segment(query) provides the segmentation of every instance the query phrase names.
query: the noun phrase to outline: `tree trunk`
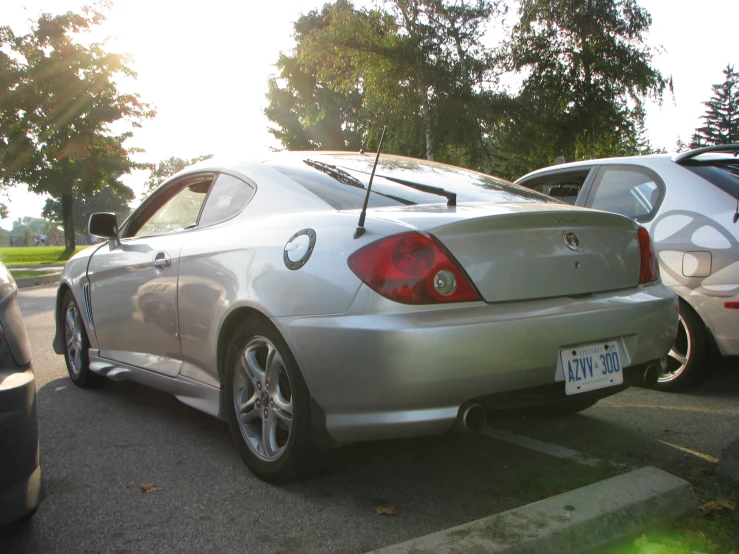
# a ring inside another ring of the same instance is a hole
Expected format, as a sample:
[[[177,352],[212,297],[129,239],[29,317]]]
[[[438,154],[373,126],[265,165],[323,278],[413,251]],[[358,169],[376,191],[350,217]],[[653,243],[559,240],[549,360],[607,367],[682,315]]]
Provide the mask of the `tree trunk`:
[[[425,131],[426,147],[426,159],[430,161],[434,161],[433,149],[434,145],[434,139],[432,121],[428,102],[424,102],[421,107]]]
[[[62,221],[64,230],[65,246],[67,251],[72,251],[76,248],[73,213],[73,196],[70,192],[69,194],[62,194],[61,201],[62,199]]]

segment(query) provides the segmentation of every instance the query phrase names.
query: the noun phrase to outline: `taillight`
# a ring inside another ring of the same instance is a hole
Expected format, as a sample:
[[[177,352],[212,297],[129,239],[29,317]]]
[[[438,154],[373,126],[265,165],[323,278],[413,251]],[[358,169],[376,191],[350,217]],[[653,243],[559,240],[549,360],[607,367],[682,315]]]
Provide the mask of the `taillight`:
[[[654,245],[648,232],[644,227],[638,227],[638,236],[640,251],[640,265],[639,284],[652,282],[659,279],[659,270],[658,259],[654,247]]]
[[[473,301],[481,300],[480,295],[451,254],[434,237],[416,232],[410,232],[385,238],[365,246],[352,254],[348,260],[349,267],[362,281],[379,294],[396,302],[408,304],[428,304]]]

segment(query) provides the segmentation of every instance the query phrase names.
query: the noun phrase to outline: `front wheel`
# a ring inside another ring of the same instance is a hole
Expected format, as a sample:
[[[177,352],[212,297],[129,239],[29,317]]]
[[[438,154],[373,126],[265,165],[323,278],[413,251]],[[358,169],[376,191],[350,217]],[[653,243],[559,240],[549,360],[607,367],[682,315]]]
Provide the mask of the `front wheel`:
[[[708,347],[707,334],[703,322],[690,306],[681,299],[679,303],[679,313],[678,330],[675,342],[667,357],[667,369],[659,375],[655,388],[668,391],[685,389],[695,385],[704,379],[708,373]]]
[[[65,349],[64,356],[69,375],[74,384],[81,387],[88,387],[94,384],[100,378],[89,369],[89,341],[79,308],[71,291],[67,290],[63,298],[62,304],[63,308],[61,313],[62,321],[62,327],[65,343]]]
[[[243,460],[255,475],[269,482],[286,482],[295,478],[305,470],[313,453],[310,422],[309,393],[289,348],[277,331],[267,322],[252,319],[241,324],[234,333],[227,358],[225,376],[225,397],[227,417],[232,437]]]

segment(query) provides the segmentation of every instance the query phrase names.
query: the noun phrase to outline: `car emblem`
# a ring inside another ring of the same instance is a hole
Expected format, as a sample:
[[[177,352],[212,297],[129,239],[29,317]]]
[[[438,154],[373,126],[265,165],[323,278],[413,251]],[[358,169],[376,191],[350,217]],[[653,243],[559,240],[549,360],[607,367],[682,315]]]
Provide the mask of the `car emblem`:
[[[572,232],[565,232],[563,235],[563,239],[566,246],[572,250],[577,250],[579,246],[579,240],[576,234]]]

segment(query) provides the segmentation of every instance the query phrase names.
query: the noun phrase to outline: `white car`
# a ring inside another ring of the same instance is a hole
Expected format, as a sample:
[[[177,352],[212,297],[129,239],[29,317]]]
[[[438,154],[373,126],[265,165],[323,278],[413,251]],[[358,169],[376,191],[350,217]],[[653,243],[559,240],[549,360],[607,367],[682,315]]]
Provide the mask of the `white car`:
[[[662,281],[680,297],[680,329],[666,369],[660,376],[656,386],[665,389],[680,389],[696,384],[708,373],[707,359],[709,341],[714,341],[723,356],[739,355],[739,158],[739,143],[703,148],[676,155],[665,154],[592,160],[558,165],[535,171],[519,179],[516,183],[550,195],[567,203],[627,215],[648,229],[658,252]]]

